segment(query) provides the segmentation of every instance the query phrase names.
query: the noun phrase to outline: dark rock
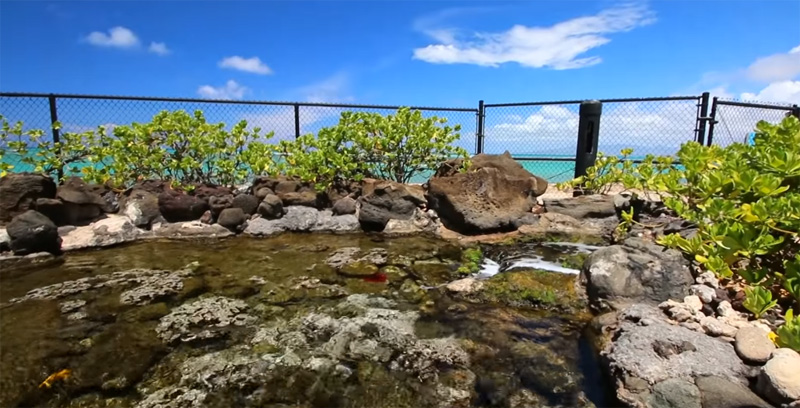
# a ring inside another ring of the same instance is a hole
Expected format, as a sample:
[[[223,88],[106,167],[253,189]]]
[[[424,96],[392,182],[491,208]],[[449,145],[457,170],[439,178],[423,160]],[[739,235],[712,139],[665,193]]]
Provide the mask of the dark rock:
[[[231,207],[236,208],[240,208],[245,214],[250,215],[255,214],[259,206],[259,200],[255,196],[247,194],[240,194],[233,198]]]
[[[361,187],[360,183],[355,182],[345,183],[339,182],[333,184],[327,188],[326,193],[328,203],[334,203],[339,200],[346,197],[356,198],[360,195],[361,191]]]
[[[274,195],[274,191],[267,187],[260,187],[255,193],[256,198],[263,202],[264,198],[270,195]]]
[[[218,217],[221,212],[225,209],[232,207],[234,198],[232,194],[228,194],[230,195],[212,196],[208,197],[208,201],[212,217],[214,218]]]
[[[744,385],[730,381],[720,377],[712,376],[704,376],[696,379],[695,382],[701,394],[702,404],[703,408],[771,408],[771,405],[763,400]]]
[[[543,200],[546,211],[556,213],[567,215],[577,219],[594,218],[604,218],[616,215],[616,213],[613,196],[595,194],[597,195],[587,195],[567,198],[547,199]]]
[[[121,214],[127,216],[136,227],[143,228],[149,228],[153,222],[160,218],[161,214],[159,210],[159,205],[158,198],[155,194],[145,190],[134,189],[136,190],[128,190],[122,195],[121,202]]]
[[[222,211],[219,216],[217,222],[222,226],[226,228],[231,231],[240,231],[243,224],[247,221],[249,217],[245,214],[241,208],[229,208]]]
[[[207,184],[201,184],[203,185],[196,186],[191,194],[197,197],[208,201],[211,197],[215,197],[232,196],[233,192],[229,187],[219,186]]]
[[[451,177],[459,173],[463,167],[464,163],[464,158],[457,158],[448,160],[442,163],[436,171],[433,177]]]
[[[112,213],[118,211],[118,205],[114,200],[110,201],[103,197],[111,192],[107,187],[87,184],[78,177],[71,177],[65,181],[62,185],[57,188],[57,198],[63,202],[63,220],[66,224],[75,225],[80,225],[87,224],[95,220],[103,213]]]
[[[352,198],[348,197],[344,197],[334,202],[332,209],[334,215],[340,215],[355,214],[356,210],[356,201]]]
[[[130,190],[143,190],[158,195],[167,190],[172,190],[171,184],[167,181],[159,180],[143,180],[137,182],[132,186],[131,186]]]
[[[297,192],[302,188],[302,183],[298,181],[292,180],[280,180],[274,185],[273,189],[277,195]]]
[[[35,208],[35,203],[38,198],[55,198],[56,194],[56,185],[52,178],[40,174],[24,173],[13,173],[0,178],[0,224],[5,224],[15,216]]]
[[[277,193],[278,197],[282,200],[284,206],[303,206],[315,208],[319,208],[323,207],[322,201],[316,191],[307,189],[306,190],[286,193]]]
[[[0,228],[0,252],[4,252],[12,250],[11,249],[10,242],[10,238],[5,228]]]
[[[60,253],[61,239],[58,234],[57,226],[47,217],[40,213],[33,210],[29,210],[14,217],[7,226],[7,230],[10,240],[10,246],[13,252],[18,255],[22,255],[39,252]]]
[[[209,207],[208,203],[204,200],[195,196],[188,195],[180,191],[169,189],[165,189],[158,197],[159,210],[165,219],[170,222],[190,221],[199,219]]]
[[[263,217],[269,219],[276,219],[282,217],[284,213],[284,209],[283,204],[280,198],[274,194],[270,194],[265,196],[261,203],[259,204],[258,209],[258,213]]]
[[[46,216],[54,222],[58,226],[68,225],[65,215],[64,203],[61,200],[48,198],[36,198],[35,210]]]
[[[271,177],[263,176],[259,176],[254,179],[251,187],[251,191],[258,196],[258,192],[263,188],[269,189],[269,190],[274,192],[277,185],[280,179]]]
[[[689,294],[690,288],[694,281],[686,260],[680,252],[662,247],[639,238],[629,238],[621,245],[615,245],[599,249],[587,257],[581,272],[580,281],[586,288],[590,302],[598,309],[620,309],[625,303],[640,302],[655,304],[671,299],[681,299]]]
[[[382,180],[371,180],[365,180],[361,196],[358,200],[361,206],[358,218],[363,229],[373,231],[382,231],[390,219],[406,220],[411,218],[418,207],[427,203],[421,187]]]

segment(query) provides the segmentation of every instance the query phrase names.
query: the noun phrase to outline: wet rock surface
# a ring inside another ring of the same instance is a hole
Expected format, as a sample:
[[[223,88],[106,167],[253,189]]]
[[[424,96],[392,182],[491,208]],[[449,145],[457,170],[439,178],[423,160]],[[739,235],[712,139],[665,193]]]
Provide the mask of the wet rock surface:
[[[38,252],[60,253],[61,239],[58,234],[57,226],[48,218],[42,214],[33,210],[29,210],[14,217],[7,226],[6,231],[9,237],[9,245],[12,251],[17,255],[25,255]]]
[[[262,407],[267,406],[369,407],[572,406],[609,406],[590,359],[579,353],[584,314],[552,313],[526,304],[519,308],[461,300],[444,286],[456,278],[462,247],[425,237],[385,238],[364,235],[286,234],[264,239],[233,237],[229,239],[150,240],[99,251],[68,252],[59,262],[27,268],[17,266],[0,276],[0,334],[3,338],[0,405],[5,406]],[[44,378],[66,367],[71,376],[55,381],[52,389],[37,388]],[[372,274],[342,274],[340,269],[359,262]],[[148,266],[126,270],[119,265]]]

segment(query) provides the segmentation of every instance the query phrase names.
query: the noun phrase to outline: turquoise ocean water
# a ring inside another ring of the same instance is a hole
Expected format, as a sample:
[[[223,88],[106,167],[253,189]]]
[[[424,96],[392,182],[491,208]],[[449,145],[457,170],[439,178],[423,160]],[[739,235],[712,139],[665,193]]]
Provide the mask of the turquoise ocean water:
[[[551,182],[560,182],[568,180],[572,178],[574,173],[574,161],[552,161],[530,160],[518,160],[519,163],[527,170],[533,174],[546,179]],[[4,155],[2,161],[14,166],[11,172],[30,172],[34,170],[33,166],[24,163],[19,155]],[[65,170],[65,175],[80,175],[80,169],[86,166],[86,163],[77,162],[70,165]],[[416,183],[421,183],[427,181],[434,172],[430,171],[419,174],[410,181]],[[532,155],[520,155],[519,158],[531,157],[535,157]]]

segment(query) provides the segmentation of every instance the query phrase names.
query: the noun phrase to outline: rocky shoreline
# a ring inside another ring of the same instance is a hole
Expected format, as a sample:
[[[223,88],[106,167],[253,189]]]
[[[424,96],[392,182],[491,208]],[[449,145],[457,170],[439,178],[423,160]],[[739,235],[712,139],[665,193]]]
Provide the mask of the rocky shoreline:
[[[588,305],[596,315],[590,324],[606,371],[613,381],[616,395],[623,406],[667,408],[800,407],[800,355],[789,349],[777,349],[768,335],[775,329],[774,319],[750,320],[744,312],[741,291],[723,285],[711,272],[701,273],[682,253],[655,245],[654,237],[673,232],[691,237],[693,226],[669,215],[657,202],[636,207],[642,220],[623,237],[613,236],[621,211],[633,208],[628,196],[592,196],[537,200],[548,184],[523,170],[509,156],[478,155],[467,173],[440,173],[424,186],[412,186],[371,179],[318,192],[312,185],[294,180],[261,178],[238,190],[215,186],[197,186],[191,191],[175,190],[165,182],[143,181],[120,193],[73,178],[57,188],[48,177],[26,174],[5,176],[0,183],[0,219],[8,224],[0,230],[0,267],[29,262],[42,262],[62,253],[152,239],[217,239],[235,236],[274,237],[283,233],[374,234],[387,237],[425,235],[462,244],[500,245],[517,242],[553,240],[603,244],[586,257],[579,274],[555,282],[552,277],[510,272],[490,281],[473,277],[447,282],[442,289],[459,301],[501,303],[513,308],[547,308],[570,312]],[[227,349],[216,354],[201,356],[179,369],[181,386],[151,387],[139,407],[161,406],[166,400],[185,406],[212,401],[216,392],[233,392],[235,386],[277,383],[278,379],[263,377],[264,370],[276,373],[299,369],[324,374],[335,383],[353,374],[337,361],[357,358],[355,350],[372,349],[378,361],[428,382],[437,394],[429,397],[447,406],[465,406],[476,383],[463,347],[445,339],[420,339],[413,335],[418,314],[389,309],[390,299],[350,295],[341,303],[355,309],[348,315],[327,308],[312,316],[258,329],[247,347]],[[215,338],[219,330],[252,324],[251,307],[234,298],[217,296],[182,305],[161,316],[155,333],[167,344]],[[89,280],[27,294],[31,299],[58,299],[84,290],[137,285],[121,294],[121,303],[146,304],[157,298],[179,295],[189,270],[128,272],[95,281]],[[357,247],[336,251],[325,262],[342,277],[371,277],[392,267],[383,251],[360,253]],[[295,284],[333,298],[344,298],[347,294],[318,280]],[[425,290],[412,281],[400,290],[418,301],[426,297]],[[83,304],[66,302],[60,308],[79,321]],[[262,288],[261,292],[271,300],[289,295]],[[330,334],[322,344],[312,336],[317,332]],[[560,299],[559,305],[547,305],[547,297]],[[436,365],[449,367],[442,372],[428,370]],[[237,368],[218,366],[221,358]],[[253,350],[269,349],[266,358]]]

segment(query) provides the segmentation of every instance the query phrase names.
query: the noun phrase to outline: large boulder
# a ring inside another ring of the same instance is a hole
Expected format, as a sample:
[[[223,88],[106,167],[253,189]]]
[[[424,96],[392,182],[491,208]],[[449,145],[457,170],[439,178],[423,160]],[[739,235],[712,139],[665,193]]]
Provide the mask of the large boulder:
[[[240,208],[235,207],[233,208],[227,208],[221,212],[218,218],[218,224],[224,227],[233,232],[240,231],[245,223],[248,219],[248,215]]]
[[[701,396],[695,383],[699,378],[712,376],[737,385],[738,389],[746,389],[749,377],[753,376],[753,370],[739,359],[732,345],[691,329],[671,323],[661,311],[650,305],[634,304],[620,312],[616,333],[612,336],[613,341],[606,346],[602,353],[611,375],[615,380],[618,398],[627,406],[662,407],[699,406]],[[707,384],[702,384],[704,389],[708,389]]]
[[[522,167],[517,161],[513,159],[510,153],[507,151],[500,155],[478,154],[470,159],[470,165],[467,171],[476,171],[485,168],[492,168],[511,178],[535,178],[534,196],[538,196],[544,194],[548,186],[548,182],[543,178],[533,175]],[[454,159],[444,162],[437,171],[434,177],[449,177],[457,175],[463,167],[463,159]]]
[[[447,177],[434,177],[429,182],[426,196],[432,208],[438,213],[445,227],[463,234],[473,234],[514,231],[521,225],[519,220],[529,214],[536,203],[536,197],[543,192],[546,187],[542,187],[543,180],[528,173],[522,177],[516,172],[509,174],[497,167],[484,166],[477,169]],[[499,155],[497,161],[501,163],[510,157]]]
[[[4,224],[8,222],[15,216],[35,208],[35,203],[38,198],[55,198],[56,194],[56,184],[52,178],[40,174],[24,173],[13,173],[0,178],[0,224]]]
[[[62,185],[57,188],[57,198],[64,202],[63,216],[67,224],[74,225],[78,225],[91,222],[99,217],[102,213],[111,213],[116,211],[115,205],[104,198],[102,194],[106,192],[104,187],[90,185],[86,183],[78,177],[71,177],[65,181]]]
[[[758,391],[762,393],[767,399],[775,404],[788,404],[800,400],[800,354],[793,350],[788,348],[779,348],[772,353],[772,357],[762,369],[758,377],[756,386]]]
[[[391,219],[407,220],[413,216],[416,209],[426,204],[426,200],[421,186],[408,185],[386,180],[379,180],[369,179],[364,181],[362,194],[357,201],[361,204],[358,218],[363,228],[369,231],[382,231]]]
[[[544,206],[547,212],[563,214],[577,219],[594,218],[604,218],[617,215],[614,202],[614,196],[596,194],[594,195],[587,195],[575,197],[565,198],[543,199]]]
[[[153,222],[160,218],[161,214],[159,210],[159,204],[157,195],[145,190],[134,189],[126,191],[122,196],[120,200],[121,214],[127,216],[136,227],[143,228],[150,228]]]
[[[170,189],[166,189],[158,195],[159,209],[164,218],[170,222],[190,221],[200,219],[201,217],[209,207],[208,203],[204,200],[198,197],[186,194],[183,192]]]
[[[58,226],[68,225],[67,217],[65,216],[64,203],[60,200],[52,198],[38,198],[36,200],[34,209],[49,218]]]
[[[233,206],[234,193],[229,187],[211,185],[207,184],[203,184],[198,186],[192,191],[192,195],[198,198],[205,200],[208,204],[211,212],[212,218],[216,219],[223,210]]]
[[[254,195],[244,194],[239,194],[233,198],[231,207],[236,208],[240,208],[245,214],[250,215],[255,214],[259,206],[260,202]]]
[[[260,215],[265,218],[270,219],[276,219],[282,217],[285,211],[283,205],[282,200],[277,196],[273,194],[267,194],[263,199],[259,205],[257,210]]]
[[[591,304],[598,309],[619,309],[629,303],[640,302],[655,304],[671,299],[682,299],[690,293],[690,288],[694,281],[688,262],[679,251],[665,248],[640,238],[629,238],[621,245],[615,245],[599,249],[587,257],[581,272],[580,281],[585,287]]]
[[[134,225],[129,216],[117,214],[119,215],[112,215],[86,226],[75,227],[62,234],[62,249],[66,251],[78,249],[107,247],[136,240],[140,235],[142,231]]]
[[[7,232],[10,238],[10,246],[13,252],[18,255],[23,255],[38,252],[60,253],[61,239],[58,234],[57,226],[47,217],[40,213],[33,210],[29,210],[14,217],[7,226]]]

